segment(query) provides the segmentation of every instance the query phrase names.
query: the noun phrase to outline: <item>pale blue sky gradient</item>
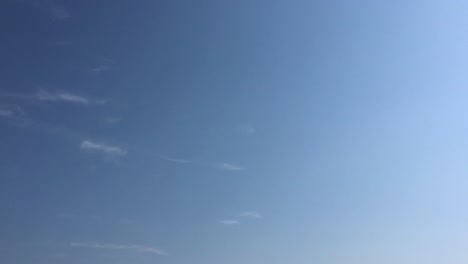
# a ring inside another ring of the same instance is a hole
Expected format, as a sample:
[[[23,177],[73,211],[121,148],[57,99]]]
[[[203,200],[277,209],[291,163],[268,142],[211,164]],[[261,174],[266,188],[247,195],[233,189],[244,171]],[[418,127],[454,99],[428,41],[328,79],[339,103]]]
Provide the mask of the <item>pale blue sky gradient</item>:
[[[1,36],[0,47],[0,220],[0,262],[23,264],[147,264],[152,263],[185,264],[291,263],[298,264],[440,264],[463,264],[468,262],[468,103],[468,4],[463,1],[305,1],[298,0],[180,1],[45,1],[11,0],[0,3]]]

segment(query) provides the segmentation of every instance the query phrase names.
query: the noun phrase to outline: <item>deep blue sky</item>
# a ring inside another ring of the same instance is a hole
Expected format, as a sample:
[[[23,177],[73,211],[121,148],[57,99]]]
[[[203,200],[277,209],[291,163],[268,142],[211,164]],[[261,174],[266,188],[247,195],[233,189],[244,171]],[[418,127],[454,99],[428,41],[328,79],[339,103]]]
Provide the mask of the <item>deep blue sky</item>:
[[[175,264],[256,263],[281,264],[467,263],[468,238],[468,103],[468,5],[462,1],[363,1],[249,0],[229,1],[17,0],[0,1],[0,262],[23,264],[136,264],[159,263]]]

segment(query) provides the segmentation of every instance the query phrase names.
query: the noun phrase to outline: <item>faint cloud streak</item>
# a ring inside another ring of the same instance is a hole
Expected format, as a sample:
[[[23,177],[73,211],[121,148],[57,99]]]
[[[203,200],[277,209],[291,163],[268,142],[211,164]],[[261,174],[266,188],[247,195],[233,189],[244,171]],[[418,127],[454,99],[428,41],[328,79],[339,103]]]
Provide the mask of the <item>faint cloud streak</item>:
[[[52,93],[44,90],[40,90],[36,95],[36,99],[37,99],[41,101],[48,101],[59,102],[59,101],[76,103],[81,104],[90,104],[90,100],[82,96],[64,92],[58,92]]]
[[[116,146],[112,146],[94,142],[89,140],[83,140],[80,145],[80,148],[87,151],[96,151],[115,156],[121,156],[127,154],[127,151],[121,148]]]
[[[221,224],[226,225],[235,225],[243,223],[244,221],[253,220],[257,220],[262,218],[262,216],[259,212],[251,211],[246,211],[238,213],[237,213],[231,218],[223,220],[220,221]]]
[[[210,167],[227,171],[241,171],[245,170],[245,168],[240,166],[224,162],[219,163],[207,162],[203,162],[186,159],[168,157],[160,154],[157,155],[163,160],[170,162],[184,164],[192,164],[206,167]]]
[[[92,99],[79,95],[67,92],[61,91],[57,91],[53,92],[42,89],[40,89],[37,93],[33,94],[20,94],[22,93],[14,94],[1,94],[0,97],[12,99],[29,100],[33,100],[47,102],[58,102],[80,104],[84,105],[99,104],[103,104],[107,103],[107,100],[96,100]]]
[[[251,219],[261,219],[263,217],[260,213],[251,211],[247,211],[239,213],[239,217]]]
[[[161,248],[144,246],[138,245],[134,245],[130,244],[130,245],[108,244],[106,243],[88,242],[83,243],[81,242],[73,242],[68,246],[73,247],[90,248],[97,249],[118,250],[127,250],[146,253],[151,253],[159,255],[167,255],[167,252]]]
[[[234,219],[224,219],[226,220],[221,220],[220,223],[224,225],[236,225],[240,223],[238,220]]]
[[[191,160],[185,159],[173,158],[158,154],[159,157],[163,160],[175,163],[186,164],[192,164],[207,167],[211,167],[217,169],[228,171],[242,171],[246,168],[236,165],[225,162],[216,163],[208,162],[199,162]]]
[[[223,162],[225,163],[215,163],[214,162],[213,167],[224,170],[229,171],[241,171],[245,170],[245,168],[237,165],[227,163]]]
[[[31,122],[22,108],[16,105],[7,105],[5,106],[0,106],[0,117],[12,122],[18,126],[23,127],[24,127],[31,123]]]

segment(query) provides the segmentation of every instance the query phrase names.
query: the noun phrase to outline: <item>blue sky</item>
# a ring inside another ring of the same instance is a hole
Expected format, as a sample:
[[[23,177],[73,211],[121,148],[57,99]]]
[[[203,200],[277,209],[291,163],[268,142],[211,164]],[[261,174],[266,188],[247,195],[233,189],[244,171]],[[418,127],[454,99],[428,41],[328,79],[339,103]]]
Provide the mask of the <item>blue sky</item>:
[[[263,263],[280,264],[467,263],[468,179],[468,98],[467,51],[468,5],[462,1],[306,1],[299,0],[181,1],[98,1],[8,0],[0,2],[0,70],[0,263],[101,264]]]

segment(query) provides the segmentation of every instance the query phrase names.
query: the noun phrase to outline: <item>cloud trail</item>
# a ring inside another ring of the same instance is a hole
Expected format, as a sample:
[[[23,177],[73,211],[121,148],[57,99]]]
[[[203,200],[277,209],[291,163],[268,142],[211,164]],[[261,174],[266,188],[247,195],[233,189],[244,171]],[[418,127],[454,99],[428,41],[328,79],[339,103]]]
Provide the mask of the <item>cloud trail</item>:
[[[241,166],[236,165],[225,162],[216,163],[212,162],[202,162],[186,159],[168,157],[160,154],[157,154],[161,159],[170,162],[184,164],[190,164],[202,166],[206,167],[210,167],[222,170],[229,171],[241,171],[245,170],[245,168]]]
[[[82,104],[90,104],[91,102],[90,100],[82,96],[77,95],[65,92],[58,92],[52,93],[44,90],[40,90],[35,96],[36,99],[41,101],[64,102],[68,102]]]
[[[263,217],[259,212],[251,211],[244,211],[242,212],[236,213],[232,218],[221,220],[220,223],[224,225],[235,225],[243,223],[244,221],[253,220],[257,220],[262,218]]]
[[[234,219],[224,219],[226,220],[221,220],[220,223],[224,225],[236,225],[240,223],[238,220]]]
[[[166,251],[160,248],[129,244],[130,245],[110,244],[106,243],[88,242],[73,242],[68,245],[71,247],[92,248],[95,249],[120,250],[127,250],[146,253],[151,253],[159,255],[167,255]]]
[[[216,168],[228,171],[241,171],[245,170],[245,168],[240,166],[228,163],[222,162],[224,163],[214,163],[211,165],[215,168]]]
[[[243,212],[239,213],[239,217],[243,218],[254,219],[261,219],[263,216],[258,212],[248,211]]]
[[[91,151],[98,151],[106,154],[115,155],[119,156],[127,154],[127,151],[123,149],[120,147],[107,145],[99,143],[94,142],[89,140],[83,140],[80,145],[80,148],[84,150]]]
[[[56,102],[86,105],[102,105],[108,102],[105,100],[97,100],[88,98],[84,96],[75,94],[68,92],[62,91],[58,91],[52,92],[44,89],[40,89],[37,93],[29,93],[23,94],[19,93],[7,94],[0,94],[0,97],[7,99],[15,100],[26,100],[46,102]]]

